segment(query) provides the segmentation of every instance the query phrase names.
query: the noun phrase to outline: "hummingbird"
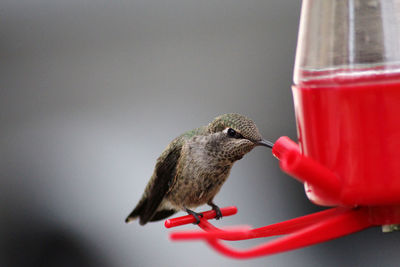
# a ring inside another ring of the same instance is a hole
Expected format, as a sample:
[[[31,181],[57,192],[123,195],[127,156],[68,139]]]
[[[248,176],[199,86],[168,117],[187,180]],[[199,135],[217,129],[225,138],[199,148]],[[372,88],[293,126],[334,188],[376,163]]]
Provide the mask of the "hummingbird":
[[[195,217],[196,223],[200,222],[201,213],[194,212],[192,209],[207,203],[216,213],[216,219],[220,219],[222,215],[220,209],[213,201],[216,194],[220,191],[221,187],[228,177],[233,164],[257,146],[264,146],[272,148],[273,143],[263,139],[256,125],[251,119],[236,113],[229,113],[217,117],[207,125],[184,133],[173,140],[157,159],[154,171],[139,202],[125,220],[126,224],[138,218],[141,226],[147,223],[164,219],[179,211],[185,211]]]

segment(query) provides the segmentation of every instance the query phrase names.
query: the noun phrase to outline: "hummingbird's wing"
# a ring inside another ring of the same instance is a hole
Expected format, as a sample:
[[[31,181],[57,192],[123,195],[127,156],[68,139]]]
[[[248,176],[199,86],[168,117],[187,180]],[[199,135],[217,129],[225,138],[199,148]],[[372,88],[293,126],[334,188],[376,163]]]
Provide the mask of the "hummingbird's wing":
[[[169,216],[176,212],[175,210],[168,210],[156,212],[161,202],[172,185],[176,174],[176,169],[177,163],[181,154],[183,142],[179,137],[171,143],[163,153],[158,160],[155,168],[154,177],[145,205],[140,215],[140,224],[144,224],[148,222],[148,221],[159,220]]]
[[[200,135],[206,132],[206,127],[201,127],[185,133],[173,140],[160,156],[157,161],[153,175],[149,182],[141,199],[134,209],[128,216],[125,221],[128,222],[137,218],[140,217],[140,224],[143,225],[150,221],[155,221],[163,219],[171,215],[177,211],[173,209],[158,209],[163,199],[175,182],[177,170],[177,165],[181,156],[182,147],[185,141],[196,135]]]

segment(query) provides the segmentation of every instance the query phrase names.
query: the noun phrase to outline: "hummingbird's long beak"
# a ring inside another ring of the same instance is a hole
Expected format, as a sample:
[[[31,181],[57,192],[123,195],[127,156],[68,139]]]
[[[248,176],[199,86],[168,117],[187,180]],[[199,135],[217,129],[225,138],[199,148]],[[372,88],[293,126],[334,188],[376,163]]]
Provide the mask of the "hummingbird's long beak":
[[[271,148],[274,146],[274,143],[271,142],[267,140],[263,139],[255,143],[256,146],[265,146]]]

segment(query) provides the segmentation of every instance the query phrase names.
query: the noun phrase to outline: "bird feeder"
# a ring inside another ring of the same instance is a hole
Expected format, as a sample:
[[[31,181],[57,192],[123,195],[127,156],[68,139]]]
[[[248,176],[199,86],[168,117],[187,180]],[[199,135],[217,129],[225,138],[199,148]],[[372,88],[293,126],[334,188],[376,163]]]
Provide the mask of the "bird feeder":
[[[249,258],[273,254],[315,244],[346,235],[374,226],[400,224],[400,16],[400,0],[373,0],[369,1],[355,0],[303,0],[294,73],[293,95],[298,135],[298,143],[282,136],[275,143],[271,152],[279,159],[281,169],[304,184],[306,196],[317,205],[332,207],[323,211],[275,224],[254,229],[245,227],[222,229],[213,226],[208,220],[215,217],[215,211],[205,212],[198,225],[202,230],[171,232],[171,240],[203,240],[220,253],[236,258]],[[239,250],[227,245],[225,241],[240,240],[271,236],[284,235],[264,244],[244,250]],[[194,218],[189,215],[165,221],[167,228],[194,222]],[[237,213],[235,206],[221,209],[223,217]]]

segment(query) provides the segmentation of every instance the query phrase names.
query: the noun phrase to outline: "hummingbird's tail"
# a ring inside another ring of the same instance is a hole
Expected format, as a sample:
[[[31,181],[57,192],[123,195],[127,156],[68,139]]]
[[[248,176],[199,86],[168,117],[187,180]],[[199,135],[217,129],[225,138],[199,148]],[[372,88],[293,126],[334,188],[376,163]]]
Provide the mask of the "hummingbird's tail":
[[[134,209],[127,217],[125,220],[126,223],[128,223],[135,220],[136,219],[142,214],[145,208],[147,202],[146,199],[142,199],[137,205]]]
[[[129,223],[135,220],[136,218],[137,220],[138,215],[136,215],[135,216],[134,211],[132,211],[131,214],[129,214],[125,220],[125,223]]]
[[[162,209],[158,210],[153,214],[150,216],[147,215],[145,211],[146,211],[147,199],[142,199],[135,208],[127,217],[125,220],[126,223],[133,221],[139,217],[141,218],[139,222],[142,226],[143,225],[150,221],[151,222],[158,221],[166,218],[172,215],[178,211],[174,209]]]

